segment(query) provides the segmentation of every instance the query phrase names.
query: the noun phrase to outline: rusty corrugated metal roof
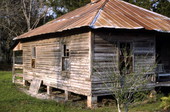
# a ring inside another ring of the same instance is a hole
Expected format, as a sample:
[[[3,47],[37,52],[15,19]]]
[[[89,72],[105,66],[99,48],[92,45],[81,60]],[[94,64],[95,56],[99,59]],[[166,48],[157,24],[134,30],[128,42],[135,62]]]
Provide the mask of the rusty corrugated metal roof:
[[[68,13],[41,26],[17,37],[14,39],[20,39],[34,36],[39,35],[51,33],[60,32],[71,29],[78,28],[85,26],[87,26],[93,29],[101,28],[105,28],[126,29],[139,29],[154,30],[160,32],[166,32],[170,33],[170,18],[167,17],[151,11],[145,9],[131,4],[120,0],[101,0],[95,3],[90,3],[85,6]]]

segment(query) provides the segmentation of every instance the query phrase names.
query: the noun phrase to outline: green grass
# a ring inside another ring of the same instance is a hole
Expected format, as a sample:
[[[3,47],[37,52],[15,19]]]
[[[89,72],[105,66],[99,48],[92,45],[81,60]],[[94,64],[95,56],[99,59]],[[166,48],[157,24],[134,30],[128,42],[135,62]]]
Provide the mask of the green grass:
[[[100,108],[96,110],[84,109],[81,108],[83,107],[76,107],[72,106],[69,104],[61,104],[54,101],[40,100],[27,95],[26,94],[21,92],[17,90],[17,88],[14,84],[10,83],[12,82],[11,77],[12,77],[11,72],[0,71],[0,112],[111,112],[112,108],[107,108],[109,107],[104,108]]]
[[[91,110],[83,107],[81,106],[74,106],[71,102],[66,104],[56,103],[58,102],[47,100],[43,100],[37,99],[27,95],[26,94],[19,91],[15,85],[10,82],[12,82],[11,77],[12,77],[11,72],[1,71],[0,72],[0,112],[116,112],[116,110],[115,106],[113,107],[103,107]],[[159,109],[159,103],[161,102],[158,102],[149,104],[142,105],[138,105],[134,107],[131,107],[129,112],[154,112],[154,111]]]
[[[142,112],[154,112],[159,110],[160,108],[160,102],[158,101],[159,102],[144,104],[146,105],[139,105],[132,108],[131,107],[131,111],[129,112],[139,112],[137,111]]]

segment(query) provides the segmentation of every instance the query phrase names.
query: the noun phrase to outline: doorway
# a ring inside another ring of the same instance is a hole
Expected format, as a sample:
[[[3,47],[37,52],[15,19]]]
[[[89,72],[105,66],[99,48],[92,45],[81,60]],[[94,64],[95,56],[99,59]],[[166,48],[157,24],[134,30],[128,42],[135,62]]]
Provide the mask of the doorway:
[[[157,61],[156,59],[157,63],[157,69],[156,71],[158,75],[157,76],[157,81],[160,82],[170,81],[170,38],[166,37],[157,37],[156,40],[156,51]]]
[[[132,48],[132,43],[130,42],[120,42],[119,45],[119,70],[121,74],[128,74],[132,72],[133,70],[133,63]]]

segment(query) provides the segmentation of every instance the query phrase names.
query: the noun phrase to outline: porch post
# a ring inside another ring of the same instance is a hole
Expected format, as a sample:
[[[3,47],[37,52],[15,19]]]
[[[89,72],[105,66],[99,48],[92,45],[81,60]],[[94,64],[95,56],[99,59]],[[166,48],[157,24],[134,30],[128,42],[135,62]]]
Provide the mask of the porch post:
[[[87,107],[92,108],[97,107],[97,96],[95,96],[89,95],[91,96],[87,96]]]
[[[68,101],[69,97],[71,94],[71,93],[66,90],[65,91],[65,101]]]
[[[12,66],[13,64],[12,71],[12,83],[15,83],[15,51],[13,51],[13,58],[12,56],[13,61]]]
[[[26,80],[23,79],[23,86],[26,86]]]
[[[47,86],[47,95],[51,95],[52,91],[52,88],[49,86]]]

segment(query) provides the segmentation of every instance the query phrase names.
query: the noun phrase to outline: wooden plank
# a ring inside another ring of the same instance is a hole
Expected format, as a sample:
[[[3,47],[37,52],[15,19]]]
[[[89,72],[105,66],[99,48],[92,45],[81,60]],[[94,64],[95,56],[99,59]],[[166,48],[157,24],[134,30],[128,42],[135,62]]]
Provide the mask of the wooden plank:
[[[14,68],[15,60],[15,54],[13,50],[13,59],[12,57],[13,61],[12,74],[13,75],[12,78],[12,82],[15,83],[15,74],[14,76],[15,72],[15,66]]]
[[[87,107],[92,108],[97,107],[97,97],[95,96],[90,95],[88,96],[87,97]]]
[[[49,86],[47,86],[47,95],[51,95],[52,93],[52,88]]]
[[[23,69],[23,65],[21,64],[15,64],[13,65],[15,69]]]
[[[15,73],[14,75],[17,77],[23,77],[23,73]]]
[[[13,50],[14,51],[22,50],[22,43],[19,42],[15,47]]]
[[[35,78],[31,81],[31,84],[29,90],[30,93],[37,94],[40,88],[42,81],[41,79]]]

